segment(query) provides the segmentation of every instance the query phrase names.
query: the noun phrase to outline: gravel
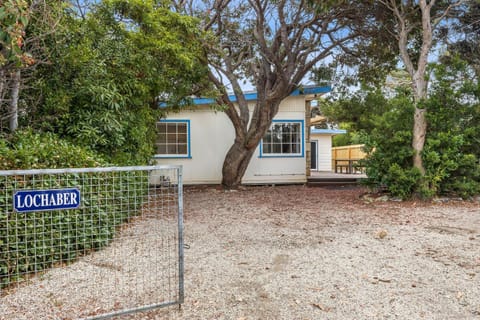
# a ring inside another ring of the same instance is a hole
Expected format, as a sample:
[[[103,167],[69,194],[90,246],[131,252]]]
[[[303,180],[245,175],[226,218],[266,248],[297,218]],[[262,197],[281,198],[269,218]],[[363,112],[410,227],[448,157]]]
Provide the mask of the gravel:
[[[235,320],[260,319],[480,319],[480,205],[478,201],[448,201],[435,203],[387,201],[371,201],[371,197],[362,197],[366,191],[360,187],[312,188],[301,186],[248,187],[235,191],[226,191],[213,187],[186,187],[185,192],[185,302],[181,308],[173,307],[121,317],[117,319],[230,319]],[[91,289],[78,282],[73,291],[66,283],[76,279],[75,273],[88,273],[93,264],[80,261],[67,268],[58,268],[1,298],[0,319],[67,319],[90,312],[86,303]],[[54,302],[51,286],[61,289],[69,301]],[[147,221],[134,226],[138,232],[147,234],[151,223]],[[106,292],[101,303],[109,303],[114,294]],[[119,253],[128,256],[128,250],[121,250],[116,243],[117,258]],[[147,286],[146,296],[152,296],[152,289]],[[145,255],[146,260],[153,255]]]

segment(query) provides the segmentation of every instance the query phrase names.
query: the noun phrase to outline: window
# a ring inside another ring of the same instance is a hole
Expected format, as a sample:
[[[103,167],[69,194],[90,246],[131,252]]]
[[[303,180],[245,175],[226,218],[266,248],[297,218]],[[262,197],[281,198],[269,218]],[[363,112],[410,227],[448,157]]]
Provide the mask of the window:
[[[261,156],[265,157],[274,156],[286,157],[291,156],[296,156],[303,157],[303,121],[292,121],[274,120],[270,128],[262,140],[261,149]]]
[[[189,120],[162,120],[156,124],[157,135],[156,144],[156,154],[160,157],[190,157],[190,124]]]

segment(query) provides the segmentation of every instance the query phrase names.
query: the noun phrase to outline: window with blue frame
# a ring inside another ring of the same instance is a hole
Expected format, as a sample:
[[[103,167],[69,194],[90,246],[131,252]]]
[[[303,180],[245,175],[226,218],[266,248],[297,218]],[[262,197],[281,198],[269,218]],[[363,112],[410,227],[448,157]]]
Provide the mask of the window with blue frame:
[[[156,156],[161,157],[190,157],[190,125],[189,120],[162,120],[156,124],[157,137],[155,145],[156,147]]]
[[[262,140],[261,151],[261,156],[266,157],[270,156],[275,157],[302,156],[303,154],[303,121],[294,121],[274,120],[271,126]]]

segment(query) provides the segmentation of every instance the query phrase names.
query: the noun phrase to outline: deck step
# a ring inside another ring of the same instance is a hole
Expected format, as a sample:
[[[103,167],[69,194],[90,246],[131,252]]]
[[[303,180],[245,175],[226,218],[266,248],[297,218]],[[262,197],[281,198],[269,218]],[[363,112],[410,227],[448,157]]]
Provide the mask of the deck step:
[[[362,179],[363,178],[320,178],[317,177],[313,178],[309,178],[307,181],[307,185],[312,186],[319,186],[338,185],[346,185],[359,184]]]

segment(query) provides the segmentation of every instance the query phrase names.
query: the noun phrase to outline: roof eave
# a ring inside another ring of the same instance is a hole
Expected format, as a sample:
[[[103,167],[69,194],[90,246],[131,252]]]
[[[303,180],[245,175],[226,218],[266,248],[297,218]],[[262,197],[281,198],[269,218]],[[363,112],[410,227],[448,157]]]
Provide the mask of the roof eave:
[[[310,96],[310,98],[314,98],[318,96],[322,95],[331,91],[331,86],[306,86],[304,87],[295,89],[289,96]],[[200,97],[198,98],[193,98],[192,100],[194,105],[209,105],[215,103],[215,99],[211,98]],[[246,92],[244,94],[246,101],[255,101],[259,98],[257,92]],[[228,99],[232,102],[236,102],[238,100],[234,94],[230,94]],[[162,109],[168,107],[164,102],[159,105]]]

